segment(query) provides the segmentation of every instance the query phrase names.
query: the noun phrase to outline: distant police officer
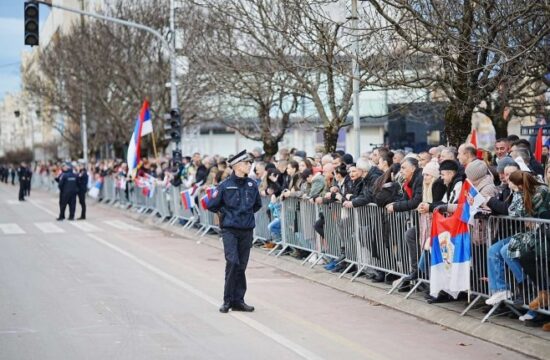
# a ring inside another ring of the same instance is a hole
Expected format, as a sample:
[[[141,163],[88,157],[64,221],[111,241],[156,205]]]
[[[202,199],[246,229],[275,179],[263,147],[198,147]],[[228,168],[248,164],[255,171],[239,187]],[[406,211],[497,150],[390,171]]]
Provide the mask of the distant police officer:
[[[30,171],[26,168],[26,163],[22,162],[20,166],[17,171],[18,178],[19,180],[19,201],[25,201],[25,195],[28,187],[30,187]]]
[[[219,213],[226,263],[225,274],[224,301],[219,311],[226,314],[230,309],[234,311],[254,311],[254,307],[246,304],[243,299],[247,288],[245,273],[253,240],[253,230],[255,226],[254,213],[261,209],[261,198],[256,183],[247,177],[251,167],[252,159],[244,150],[227,161],[233,170],[232,175],[220,184],[214,196],[207,206],[209,211]]]
[[[81,216],[77,220],[82,220],[86,219],[86,197],[88,182],[88,176],[85,165],[79,165],[79,171],[77,180],[78,190],[78,195],[79,203],[81,207]]]
[[[65,163],[62,168],[63,172],[59,175],[58,180],[59,184],[58,185],[60,192],[60,198],[59,202],[60,208],[60,212],[59,216],[56,220],[60,221],[65,219],[65,210],[67,205],[69,205],[69,216],[68,220],[74,220],[75,211],[76,205],[76,198],[78,191],[77,175],[73,171],[71,163]]]

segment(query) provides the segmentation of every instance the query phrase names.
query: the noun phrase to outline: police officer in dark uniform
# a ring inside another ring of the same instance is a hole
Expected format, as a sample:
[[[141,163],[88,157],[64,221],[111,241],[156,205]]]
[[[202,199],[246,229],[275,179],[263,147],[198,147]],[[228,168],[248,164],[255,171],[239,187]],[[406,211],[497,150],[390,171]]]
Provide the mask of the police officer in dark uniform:
[[[29,185],[26,183],[30,182],[30,171],[26,168],[26,163],[22,162],[17,172],[18,177],[19,181],[19,201],[25,201],[25,196],[27,188]]]
[[[88,182],[88,176],[85,165],[80,165],[79,170],[77,181],[78,189],[78,197],[79,203],[81,207],[81,216],[77,220],[86,220],[86,197]]]
[[[60,221],[65,219],[65,210],[67,205],[69,205],[69,216],[68,220],[74,220],[75,211],[76,205],[76,198],[78,191],[77,176],[73,171],[71,163],[65,163],[62,168],[63,172],[59,175],[58,180],[59,184],[58,185],[60,192],[60,199],[59,203],[60,207],[60,214],[57,220]]]
[[[255,181],[247,178],[253,160],[244,149],[243,151],[228,160],[229,165],[234,169],[232,175],[220,184],[208,205],[208,211],[219,213],[226,262],[225,275],[224,298],[223,304],[219,309],[221,313],[226,313],[231,309],[235,311],[244,311],[249,312],[254,311],[254,307],[246,304],[243,299],[247,288],[245,273],[253,240],[253,230],[255,226],[254,213],[261,209],[261,198]]]

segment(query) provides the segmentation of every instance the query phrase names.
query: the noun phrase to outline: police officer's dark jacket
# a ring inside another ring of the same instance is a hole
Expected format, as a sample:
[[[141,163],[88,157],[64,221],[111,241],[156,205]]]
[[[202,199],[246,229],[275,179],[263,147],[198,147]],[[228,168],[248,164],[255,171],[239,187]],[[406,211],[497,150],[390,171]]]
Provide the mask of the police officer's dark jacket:
[[[87,192],[88,176],[87,172],[84,170],[83,170],[79,172],[79,173],[77,181],[78,191],[80,193],[85,193]]]
[[[76,194],[78,191],[77,175],[71,170],[67,170],[69,171],[65,171],[60,175],[59,182],[59,188],[62,195],[69,194]]]
[[[260,195],[255,181],[246,177],[240,178],[233,174],[220,184],[217,188],[215,195],[208,203],[208,210],[212,212],[218,212],[220,215],[220,224],[222,228],[247,229],[253,229],[255,226],[254,213],[258,211],[262,205]]]

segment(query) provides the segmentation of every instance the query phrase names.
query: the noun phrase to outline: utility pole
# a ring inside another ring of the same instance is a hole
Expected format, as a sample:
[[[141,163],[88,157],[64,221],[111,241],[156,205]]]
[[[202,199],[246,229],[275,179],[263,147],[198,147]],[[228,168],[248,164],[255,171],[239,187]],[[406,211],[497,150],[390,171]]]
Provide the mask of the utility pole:
[[[360,155],[360,124],[359,103],[359,99],[360,77],[358,59],[359,53],[359,49],[358,20],[357,0],[352,0],[351,17],[351,22],[353,34],[353,47],[352,66],[353,88],[353,128],[355,136],[355,160],[359,159]]]
[[[83,160],[85,165],[89,164],[88,163],[88,159],[87,124],[86,110],[87,92],[87,80],[84,80],[84,76],[81,76],[83,80],[83,87],[81,97],[81,134],[83,150]],[[84,15],[81,14],[80,18],[81,22],[81,29],[84,30]],[[81,0],[81,10],[84,11],[84,0]],[[81,70],[81,75],[84,73]]]

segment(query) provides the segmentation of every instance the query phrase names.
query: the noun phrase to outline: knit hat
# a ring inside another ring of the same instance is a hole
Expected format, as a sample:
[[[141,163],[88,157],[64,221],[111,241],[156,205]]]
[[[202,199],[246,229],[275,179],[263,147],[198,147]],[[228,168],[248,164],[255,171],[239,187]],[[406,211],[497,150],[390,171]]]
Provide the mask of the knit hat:
[[[457,162],[453,160],[445,160],[439,164],[439,169],[440,171],[447,170],[458,172],[459,167]]]
[[[497,162],[497,172],[499,173],[503,173],[505,168],[510,165],[519,167],[517,164],[511,157],[507,156],[500,159],[498,159]]]
[[[432,175],[434,178],[438,178],[440,175],[439,168],[439,164],[435,161],[431,161],[427,163],[423,169],[422,173],[423,175],[426,174]]]
[[[477,181],[484,177],[484,176],[488,174],[488,168],[486,164],[482,161],[480,160],[476,160],[467,165],[467,166],[465,170],[466,175],[469,180],[473,181]]]

